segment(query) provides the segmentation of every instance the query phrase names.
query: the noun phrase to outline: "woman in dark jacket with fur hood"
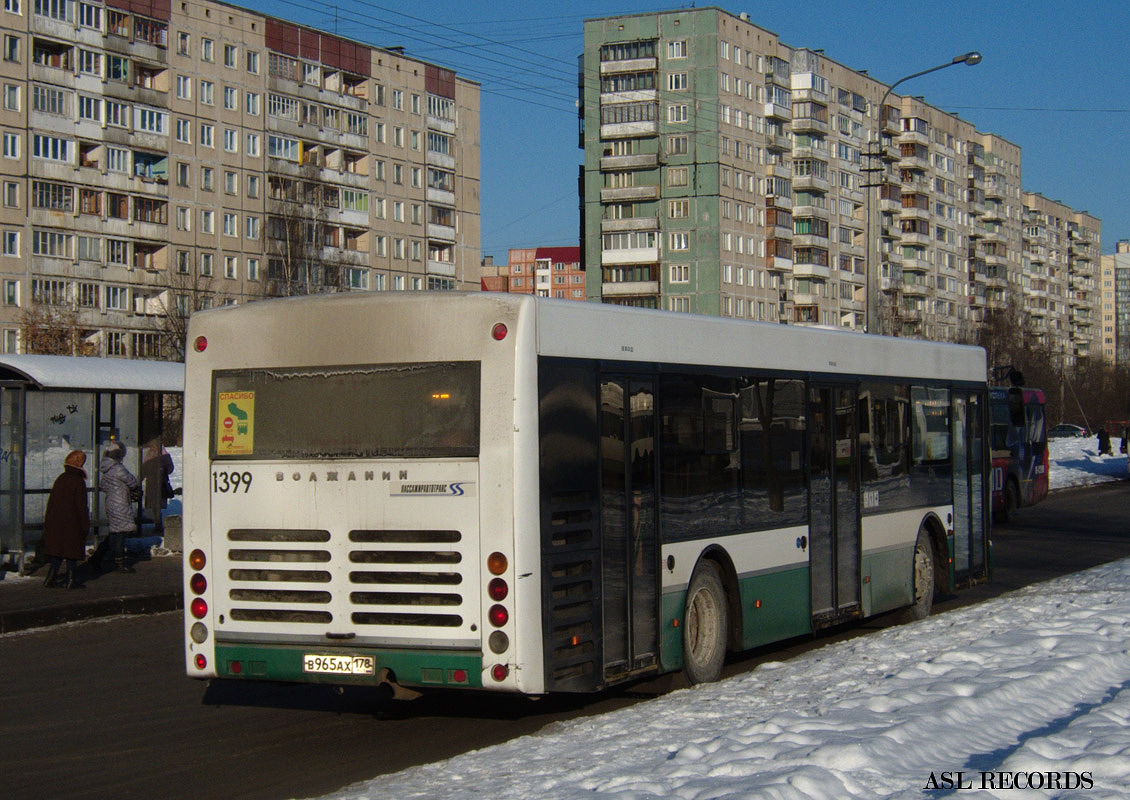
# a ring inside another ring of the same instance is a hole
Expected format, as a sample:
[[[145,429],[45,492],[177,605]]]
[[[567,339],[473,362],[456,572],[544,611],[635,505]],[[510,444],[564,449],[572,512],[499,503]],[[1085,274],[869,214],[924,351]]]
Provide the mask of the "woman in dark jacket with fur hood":
[[[75,580],[76,563],[85,557],[85,544],[90,527],[86,474],[83,468],[87,457],[82,450],[73,450],[64,458],[64,472],[56,478],[48,498],[44,519],[43,553],[50,559],[48,571],[44,584],[48,587],[62,585],[69,589],[82,588]],[[66,561],[66,572],[60,583],[58,574],[62,561]]]
[[[114,558],[117,572],[135,572],[133,568],[126,563],[124,548],[126,535],[136,530],[135,512],[134,505],[140,497],[140,482],[122,463],[127,448],[119,442],[112,442],[106,449],[99,466],[101,477],[101,490],[106,496],[106,508],[109,524],[109,548]]]

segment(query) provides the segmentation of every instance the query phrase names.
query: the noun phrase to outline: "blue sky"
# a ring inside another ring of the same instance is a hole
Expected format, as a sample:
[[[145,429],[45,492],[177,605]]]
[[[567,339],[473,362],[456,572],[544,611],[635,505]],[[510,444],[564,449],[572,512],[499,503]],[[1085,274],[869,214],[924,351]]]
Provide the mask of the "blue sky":
[[[1023,187],[1101,218],[1104,254],[1113,252],[1117,239],[1130,239],[1130,6],[1126,0],[915,1],[792,2],[714,3],[732,13],[748,12],[752,22],[777,34],[785,45],[823,49],[827,57],[889,83],[973,49],[985,59],[976,67],[957,66],[902,84],[897,91],[916,95],[1022,147]],[[577,144],[576,75],[585,18],[690,7],[693,3],[500,0],[493,2],[358,0],[338,7],[291,0],[264,0],[237,4],[378,46],[404,46],[408,54],[449,68],[482,84],[482,249],[504,264],[508,247],[575,245],[578,233],[577,169],[583,158]]]

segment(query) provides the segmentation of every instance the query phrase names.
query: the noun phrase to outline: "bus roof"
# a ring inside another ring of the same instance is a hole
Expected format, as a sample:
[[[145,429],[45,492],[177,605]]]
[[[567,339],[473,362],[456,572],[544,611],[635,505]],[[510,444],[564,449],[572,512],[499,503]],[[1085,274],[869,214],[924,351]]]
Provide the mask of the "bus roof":
[[[666,364],[689,364],[827,374],[869,375],[984,383],[988,372],[983,348],[863,334],[846,330],[804,327],[627,307],[601,303],[560,300],[490,292],[357,292],[288,298],[213,309],[193,315],[190,337],[216,323],[232,323],[238,318],[248,331],[274,329],[286,318],[296,325],[323,325],[328,320],[344,321],[359,313],[379,324],[396,319],[413,321],[417,333],[421,319],[452,322],[460,317],[495,313],[504,318],[530,319],[535,326],[537,352],[541,355]]]

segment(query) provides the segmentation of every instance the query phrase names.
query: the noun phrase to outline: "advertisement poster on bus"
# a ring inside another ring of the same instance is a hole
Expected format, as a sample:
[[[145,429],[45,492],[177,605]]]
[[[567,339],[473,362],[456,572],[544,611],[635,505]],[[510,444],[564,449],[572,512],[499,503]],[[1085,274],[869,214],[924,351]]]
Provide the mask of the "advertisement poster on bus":
[[[255,391],[235,391],[233,392],[220,392],[218,396],[218,405],[216,437],[216,455],[249,455],[253,453],[254,413]]]

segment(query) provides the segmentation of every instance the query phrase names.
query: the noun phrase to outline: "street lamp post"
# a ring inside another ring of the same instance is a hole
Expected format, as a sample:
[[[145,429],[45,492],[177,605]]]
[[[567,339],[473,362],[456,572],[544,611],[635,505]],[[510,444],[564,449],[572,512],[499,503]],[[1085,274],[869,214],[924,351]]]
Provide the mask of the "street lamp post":
[[[883,108],[894,88],[909,80],[962,63],[973,66],[981,62],[983,56],[978,52],[972,51],[954,57],[951,61],[917,72],[904,76],[888,86],[878,105],[876,140],[867,148],[868,164],[865,170],[869,179],[865,185],[867,206],[866,217],[867,241],[866,288],[866,306],[865,329],[872,333],[882,333],[877,319],[878,309],[880,260],[882,251],[882,234],[881,225],[877,236],[873,236],[871,231],[872,217],[872,190],[880,190],[883,182],[879,176],[883,169],[874,166],[874,158],[881,149],[883,122]]]

